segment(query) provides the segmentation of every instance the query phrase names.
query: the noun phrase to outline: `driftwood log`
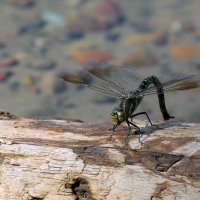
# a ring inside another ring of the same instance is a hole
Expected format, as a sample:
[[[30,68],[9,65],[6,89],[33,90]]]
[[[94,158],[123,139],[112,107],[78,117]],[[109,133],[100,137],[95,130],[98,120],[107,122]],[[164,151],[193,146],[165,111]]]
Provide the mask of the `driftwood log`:
[[[116,129],[112,141],[107,141],[112,132],[108,130],[112,124],[89,124],[77,122],[70,122],[65,120],[43,119],[15,119],[12,115],[0,120],[0,200],[81,200],[85,199],[94,200],[156,200],[160,199],[169,200],[200,200],[200,125],[193,123],[185,123],[172,120],[164,123],[157,123],[160,128],[148,127],[145,122],[136,121],[137,125],[144,128],[143,145],[139,143],[137,135],[130,135],[127,146],[124,141],[127,134],[127,127],[123,125]]]

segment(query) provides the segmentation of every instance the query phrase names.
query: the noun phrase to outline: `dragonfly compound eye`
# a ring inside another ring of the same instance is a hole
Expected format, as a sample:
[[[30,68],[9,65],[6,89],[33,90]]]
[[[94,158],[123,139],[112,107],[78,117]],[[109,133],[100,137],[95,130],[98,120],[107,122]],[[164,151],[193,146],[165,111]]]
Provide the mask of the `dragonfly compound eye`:
[[[123,116],[125,116],[123,111],[119,109],[114,110],[111,114],[112,122],[115,124],[121,124],[125,119],[125,117]]]
[[[111,116],[117,116],[117,112],[114,112],[114,110],[111,114]]]

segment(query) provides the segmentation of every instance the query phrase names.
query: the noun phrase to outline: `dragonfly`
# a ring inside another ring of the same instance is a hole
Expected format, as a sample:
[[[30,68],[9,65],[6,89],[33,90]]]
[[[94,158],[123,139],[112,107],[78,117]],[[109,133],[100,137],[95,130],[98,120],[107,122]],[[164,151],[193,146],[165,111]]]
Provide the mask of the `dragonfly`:
[[[117,127],[124,122],[126,122],[128,126],[128,133],[125,142],[127,142],[128,137],[131,133],[131,126],[135,127],[136,129],[135,133],[142,135],[141,129],[133,122],[133,118],[139,115],[145,115],[147,118],[151,126],[158,126],[153,124],[150,119],[147,113],[143,112],[135,113],[135,111],[145,96],[156,94],[158,95],[159,104],[160,110],[162,114],[164,120],[168,120],[174,117],[169,114],[166,107],[165,98],[164,93],[168,92],[185,90],[192,89],[200,87],[200,74],[186,75],[179,75],[172,77],[163,77],[159,78],[155,75],[151,75],[145,78],[142,77],[133,67],[125,66],[118,67],[107,62],[98,62],[93,60],[88,62],[83,63],[84,73],[63,73],[57,76],[63,80],[75,84],[90,88],[99,92],[105,95],[113,97],[118,98],[120,101],[119,105],[112,110],[111,114],[111,118],[113,125],[112,131],[114,132]],[[113,134],[110,137],[111,140]],[[139,136],[139,141],[141,142]]]

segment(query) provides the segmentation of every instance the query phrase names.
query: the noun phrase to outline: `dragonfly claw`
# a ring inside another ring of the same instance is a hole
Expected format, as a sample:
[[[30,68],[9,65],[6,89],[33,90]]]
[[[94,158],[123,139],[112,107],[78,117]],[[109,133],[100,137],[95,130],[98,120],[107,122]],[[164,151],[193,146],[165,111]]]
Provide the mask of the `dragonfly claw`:
[[[112,141],[110,142],[115,142],[116,138],[113,138],[112,135],[107,139],[107,142]]]
[[[115,142],[116,138],[113,140],[112,139],[113,134],[115,129],[116,129],[118,125],[116,124],[115,123],[113,127],[108,129],[110,131],[112,131],[112,133],[110,137],[108,138],[107,142],[111,141]]]

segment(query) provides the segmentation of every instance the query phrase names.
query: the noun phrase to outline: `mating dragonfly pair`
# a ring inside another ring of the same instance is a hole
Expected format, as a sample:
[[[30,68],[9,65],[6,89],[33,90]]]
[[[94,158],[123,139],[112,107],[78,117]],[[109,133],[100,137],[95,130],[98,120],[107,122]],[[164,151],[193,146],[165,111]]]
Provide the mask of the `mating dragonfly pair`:
[[[133,68],[127,67],[118,67],[108,63],[91,61],[82,65],[86,72],[82,74],[75,74],[67,73],[58,76],[65,81],[78,84],[84,87],[88,87],[101,93],[105,95],[115,97],[120,99],[120,105],[114,108],[111,114],[111,118],[113,123],[113,132],[122,122],[126,122],[128,126],[128,134],[125,141],[126,142],[128,137],[131,133],[131,126],[134,126],[139,134],[140,137],[142,129],[132,122],[133,117],[140,115],[146,115],[149,122],[153,127],[158,125],[153,125],[147,113],[146,112],[142,112],[134,114],[134,112],[145,96],[153,94],[157,94],[158,96],[160,109],[164,120],[168,120],[175,117],[170,116],[168,112],[166,107],[165,102],[164,92],[168,92],[178,90],[185,90],[200,87],[200,74],[192,75],[181,75],[168,78],[163,78],[159,79],[153,75],[146,78],[142,78]],[[110,138],[112,138],[112,134]]]

